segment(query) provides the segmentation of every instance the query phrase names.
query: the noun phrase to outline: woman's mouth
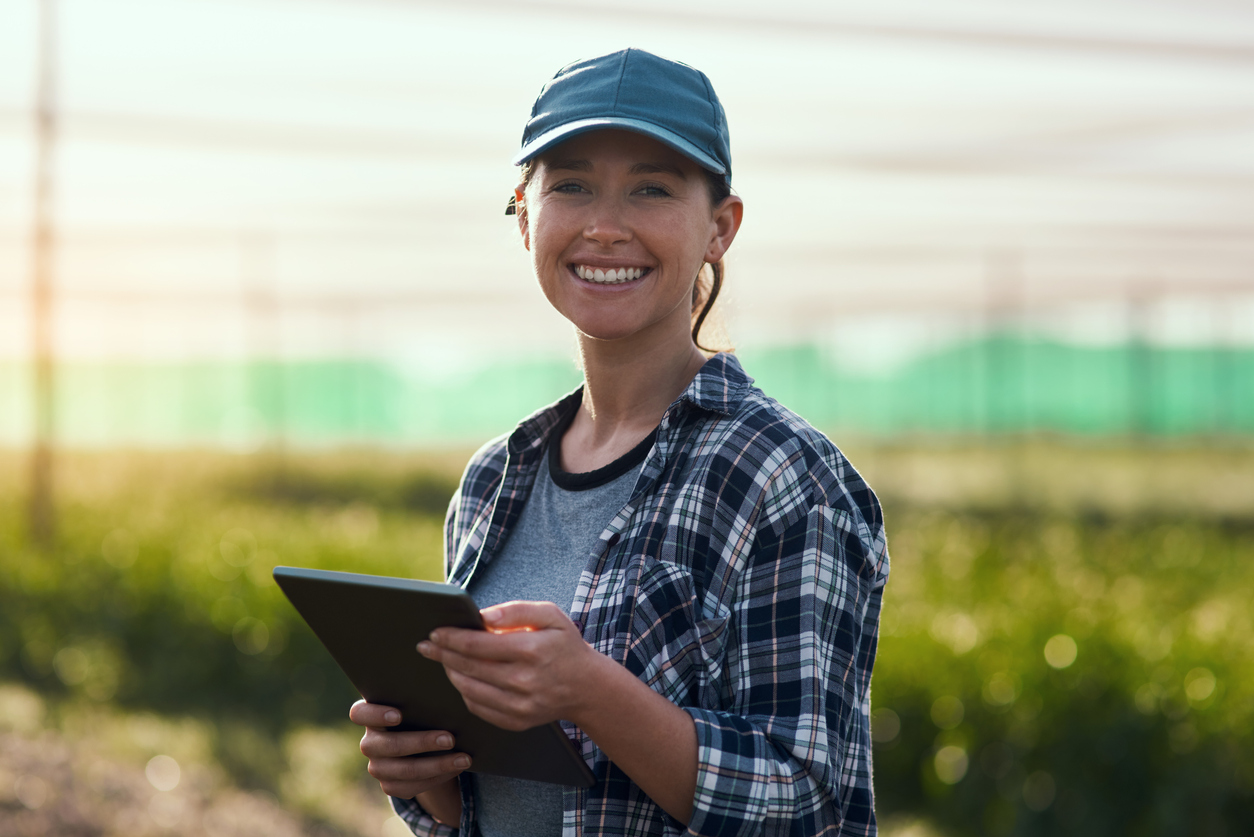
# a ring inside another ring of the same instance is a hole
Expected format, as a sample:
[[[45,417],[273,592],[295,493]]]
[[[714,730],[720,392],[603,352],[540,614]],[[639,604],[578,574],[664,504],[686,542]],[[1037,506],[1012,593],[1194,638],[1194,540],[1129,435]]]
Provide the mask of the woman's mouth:
[[[580,279],[597,284],[611,285],[624,283],[637,280],[650,272],[652,268],[630,267],[606,268],[583,265],[574,265],[573,269]]]

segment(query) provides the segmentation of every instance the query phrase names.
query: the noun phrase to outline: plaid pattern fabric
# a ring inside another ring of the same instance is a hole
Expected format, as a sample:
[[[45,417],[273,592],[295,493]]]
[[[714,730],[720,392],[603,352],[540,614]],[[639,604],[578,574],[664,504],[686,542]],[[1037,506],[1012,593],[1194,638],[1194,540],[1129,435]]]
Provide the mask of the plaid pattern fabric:
[[[709,360],[663,418],[630,500],[605,529],[580,578],[571,614],[586,640],[693,716],[699,745],[694,813],[687,829],[660,809],[574,725],[562,723],[596,775],[594,788],[565,790],[564,834],[665,835],[875,835],[876,829],[871,773],[869,694],[882,592],[890,569],[881,511],[871,490],[829,439],[755,388],[734,357],[722,353]],[[523,421],[511,435],[488,444],[471,459],[446,521],[446,568],[450,582],[465,586],[479,567],[490,562],[517,519],[543,463],[542,451],[552,429],[581,396],[578,391]],[[412,801],[393,800],[394,808],[418,835],[452,835]],[[462,832],[476,835],[472,797],[464,780]]]

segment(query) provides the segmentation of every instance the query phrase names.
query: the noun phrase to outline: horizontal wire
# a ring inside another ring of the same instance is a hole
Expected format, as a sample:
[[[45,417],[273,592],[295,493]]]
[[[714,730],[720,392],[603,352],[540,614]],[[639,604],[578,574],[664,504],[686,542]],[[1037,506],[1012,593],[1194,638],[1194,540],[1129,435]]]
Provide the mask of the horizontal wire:
[[[673,24],[704,31],[717,30],[748,32],[756,36],[773,35],[827,39],[854,36],[893,40],[919,41],[1003,49],[1075,52],[1122,58],[1254,64],[1254,44],[1236,41],[1216,42],[1161,40],[988,29],[882,23],[814,17],[790,18],[727,12],[684,11],[672,5],[647,6],[588,2],[568,3],[549,0],[376,0],[376,4],[453,9],[457,11],[502,12],[525,16],[539,13],[563,17],[564,22],[574,19],[607,19],[627,23],[647,22],[649,26]],[[339,0],[356,5],[361,0]]]
[[[1048,159],[1057,146],[1067,149],[1109,143],[1113,139],[1132,142],[1192,130],[1213,130],[1221,125],[1239,129],[1254,121],[1254,115],[1245,107],[1226,112],[1091,127],[949,149],[931,146],[925,150],[866,153],[855,151],[819,152],[809,149],[742,152],[741,157],[753,167],[780,170],[824,171],[859,170],[896,174],[1061,176],[1113,182],[1156,183],[1172,186],[1221,190],[1248,190],[1254,187],[1254,173],[1245,165],[1233,171],[1111,171],[1083,161]],[[287,126],[159,115],[71,111],[60,115],[62,144],[78,141],[116,142],[144,146],[201,148],[223,153],[253,152],[278,154],[297,153],[319,155],[401,159],[446,166],[450,159],[484,165],[506,160],[513,147],[465,138],[386,132],[355,131],[321,126]],[[13,110],[0,110],[0,130],[22,123]],[[1044,142],[1044,148],[1022,148]]]

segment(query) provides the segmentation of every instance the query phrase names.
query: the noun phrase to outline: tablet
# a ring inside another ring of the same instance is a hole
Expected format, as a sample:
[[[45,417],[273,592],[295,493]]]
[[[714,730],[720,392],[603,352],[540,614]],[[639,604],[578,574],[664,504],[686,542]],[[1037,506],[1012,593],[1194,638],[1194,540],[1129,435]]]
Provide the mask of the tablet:
[[[470,771],[589,788],[594,776],[557,722],[518,732],[507,731],[471,714],[441,665],[420,655],[415,646],[439,626],[484,629],[477,605],[465,591],[454,585],[406,579],[278,566],[273,570],[276,582],[361,695],[370,702],[398,708],[403,721],[390,730],[448,730],[455,738],[455,750],[472,756]]]

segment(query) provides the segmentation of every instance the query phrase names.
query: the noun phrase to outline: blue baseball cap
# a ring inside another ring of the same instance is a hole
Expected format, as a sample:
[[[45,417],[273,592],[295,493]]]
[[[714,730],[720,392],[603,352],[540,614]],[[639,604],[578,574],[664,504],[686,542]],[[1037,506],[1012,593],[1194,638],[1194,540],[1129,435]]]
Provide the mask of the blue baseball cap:
[[[573,62],[562,69],[541,89],[522,137],[522,147],[512,162],[519,166],[554,146],[583,132],[617,127],[649,136],[681,153],[708,170],[731,180],[730,140],[725,112],[707,76],[693,68],[634,47],[602,56]]]

